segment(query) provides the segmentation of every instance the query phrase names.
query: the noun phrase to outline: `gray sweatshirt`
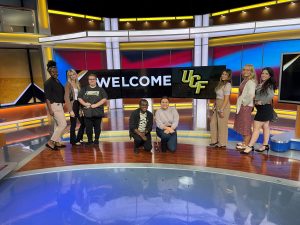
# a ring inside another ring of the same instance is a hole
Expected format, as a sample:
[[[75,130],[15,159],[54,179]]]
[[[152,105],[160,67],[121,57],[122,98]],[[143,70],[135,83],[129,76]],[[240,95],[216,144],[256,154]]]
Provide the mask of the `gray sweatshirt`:
[[[161,129],[163,129],[167,126],[171,126],[172,129],[176,129],[178,125],[179,119],[179,115],[177,111],[174,107],[169,107],[169,108],[165,110],[160,108],[156,111],[155,116],[156,125]]]

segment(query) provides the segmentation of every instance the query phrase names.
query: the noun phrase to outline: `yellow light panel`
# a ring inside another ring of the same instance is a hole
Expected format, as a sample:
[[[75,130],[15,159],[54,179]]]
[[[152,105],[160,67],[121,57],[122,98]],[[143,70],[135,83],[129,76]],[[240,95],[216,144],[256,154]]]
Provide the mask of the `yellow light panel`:
[[[277,0],[277,2],[278,4],[283,3],[289,2],[293,2],[295,0]]]
[[[158,21],[171,20],[175,20],[175,17],[150,17],[148,18],[137,18],[137,21]]]
[[[85,15],[81,14],[71,13],[62,11],[52,10],[48,10],[49,15],[50,14],[54,14],[68,16],[83,18],[85,18]]]
[[[180,16],[176,17],[177,20],[181,20],[190,19],[194,19],[194,17],[192,16]]]
[[[121,22],[128,22],[137,21],[137,18],[122,18],[118,20]]]
[[[229,10],[225,10],[223,11],[222,11],[210,14],[213,16],[217,16],[222,15],[229,13]]]
[[[100,21],[103,19],[100,17],[90,16],[86,15],[85,18],[93,20],[97,20]]]
[[[236,8],[228,10],[231,12],[236,12],[250,9],[262,7],[268,6],[276,4],[276,1],[268,1],[270,2],[261,3],[247,6],[243,7]]]

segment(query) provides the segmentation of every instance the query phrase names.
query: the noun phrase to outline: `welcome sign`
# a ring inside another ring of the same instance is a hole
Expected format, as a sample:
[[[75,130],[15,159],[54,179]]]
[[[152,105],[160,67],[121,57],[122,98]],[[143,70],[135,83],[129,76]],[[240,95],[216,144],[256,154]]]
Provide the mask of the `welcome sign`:
[[[89,74],[95,74],[97,77],[97,82],[99,86],[105,89],[108,95],[109,99],[128,98],[158,98],[165,96],[179,98],[211,99],[215,98],[215,88],[225,67],[226,66],[206,66],[202,67],[162,68],[128,70],[124,69],[116,70],[110,70],[80,71],[80,82],[82,86],[89,84],[87,78]]]

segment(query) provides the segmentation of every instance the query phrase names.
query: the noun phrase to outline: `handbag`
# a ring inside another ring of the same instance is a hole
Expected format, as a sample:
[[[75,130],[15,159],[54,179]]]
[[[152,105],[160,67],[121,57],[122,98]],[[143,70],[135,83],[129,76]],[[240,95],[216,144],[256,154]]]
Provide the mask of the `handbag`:
[[[275,111],[273,107],[272,116],[271,122],[277,122],[279,118],[278,117],[277,113]]]
[[[272,101],[272,117],[271,122],[277,122],[279,118],[277,114],[274,109],[273,100]]]

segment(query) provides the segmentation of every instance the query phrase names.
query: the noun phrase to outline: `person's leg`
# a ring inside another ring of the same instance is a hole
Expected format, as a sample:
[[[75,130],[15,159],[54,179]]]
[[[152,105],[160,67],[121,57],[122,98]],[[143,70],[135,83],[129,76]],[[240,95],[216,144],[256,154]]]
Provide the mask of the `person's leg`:
[[[76,133],[75,133],[77,118],[75,117],[70,117],[70,142],[71,144],[75,144],[76,142]]]
[[[99,144],[99,139],[101,131],[101,124],[102,118],[100,117],[95,117],[94,120],[94,124],[95,138],[94,142],[95,144]]]
[[[224,110],[223,115],[225,116],[222,118],[218,117],[218,139],[219,143],[218,146],[221,147],[227,146],[228,142],[228,121],[230,113],[230,107],[226,107]]]
[[[211,115],[210,128],[211,140],[211,144],[212,146],[217,144],[218,142],[217,131],[218,133],[217,120],[217,113],[216,109],[213,113],[212,117]]]
[[[134,140],[134,152],[137,153],[138,153],[138,149],[143,143],[144,142],[140,136],[136,134],[133,134],[132,136]]]
[[[151,151],[152,147],[152,143],[151,134],[150,133],[146,135],[147,140],[146,141],[145,140],[143,144],[145,151]]]
[[[259,136],[260,130],[262,127],[264,123],[265,122],[257,121],[254,120],[253,127],[253,132],[251,138],[251,139],[248,145],[251,146],[253,146],[256,142]]]
[[[85,117],[86,132],[88,139],[88,144],[91,144],[93,141],[93,123],[92,118]]]
[[[257,150],[255,151],[262,152],[266,150],[269,151],[270,147],[269,146],[269,142],[270,132],[269,121],[265,121],[267,122],[264,122],[262,126],[263,130],[263,144],[259,149],[255,149]]]
[[[249,140],[248,144],[243,152],[247,154],[254,150],[254,145],[256,142],[259,136],[259,133],[262,126],[264,122],[256,121],[254,119],[253,127],[253,131],[250,141]]]
[[[263,145],[268,145],[269,141],[270,133],[269,121],[265,121],[267,122],[264,122],[263,127]]]
[[[177,132],[175,131],[174,133],[170,134],[170,137],[167,143],[167,145],[168,149],[172,152],[175,152],[177,147]]]
[[[167,134],[165,134],[163,130],[159,128],[156,128],[156,131],[159,138],[160,136],[161,142],[161,150],[162,152],[166,152],[167,150],[167,144],[169,137],[168,138]]]
[[[83,140],[84,129],[85,129],[84,117],[78,117],[79,123],[80,121],[80,125],[77,135],[76,142],[81,142],[79,141]]]
[[[55,129],[51,138],[52,141],[56,143],[60,143],[61,139],[62,136],[65,131],[65,129],[67,126],[66,118],[65,117],[63,108],[62,103],[53,103],[51,106],[54,113],[54,115],[53,117],[56,123]]]

